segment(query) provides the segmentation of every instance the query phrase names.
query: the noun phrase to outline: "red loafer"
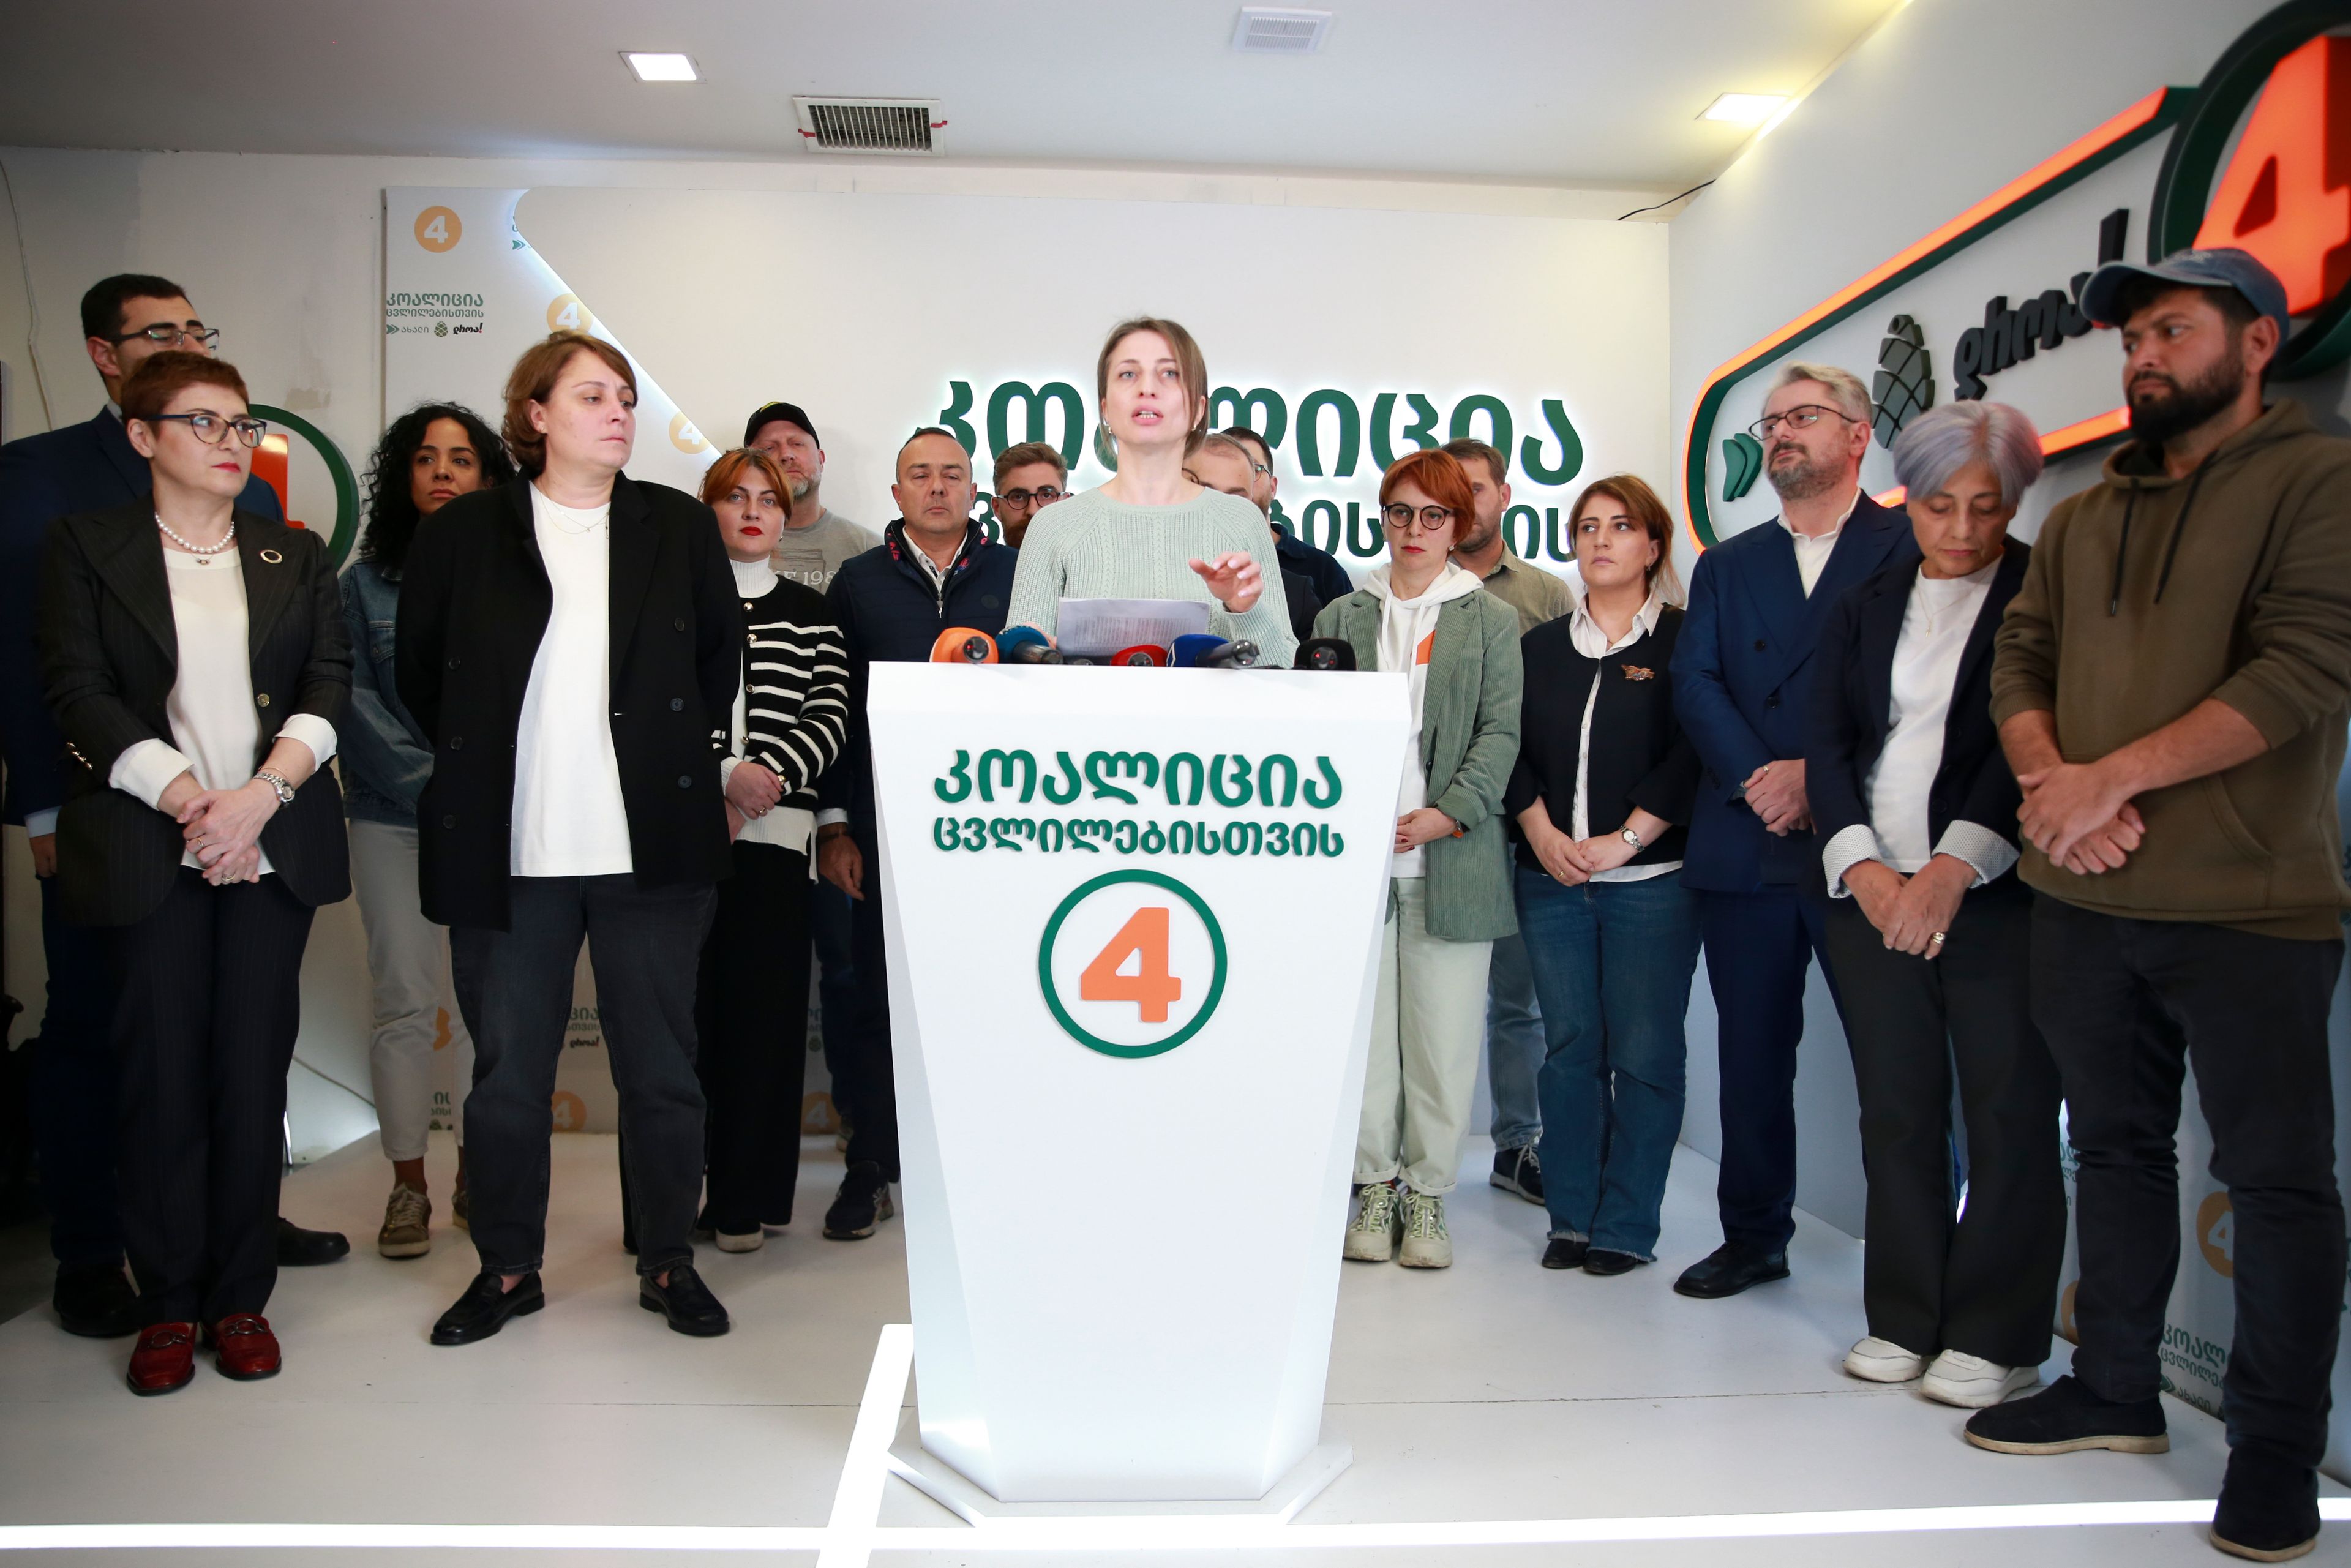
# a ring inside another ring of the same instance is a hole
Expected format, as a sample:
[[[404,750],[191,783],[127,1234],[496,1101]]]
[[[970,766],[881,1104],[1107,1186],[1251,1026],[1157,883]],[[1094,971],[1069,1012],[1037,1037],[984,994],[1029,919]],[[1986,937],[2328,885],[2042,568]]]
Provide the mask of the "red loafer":
[[[237,1313],[223,1318],[210,1327],[208,1337],[215,1354],[215,1366],[223,1375],[237,1380],[256,1380],[275,1375],[281,1368],[281,1348],[265,1316],[250,1313]]]
[[[131,1391],[139,1396],[162,1395],[178,1389],[189,1384],[193,1375],[196,1324],[190,1322],[163,1322],[141,1329],[125,1378]]]

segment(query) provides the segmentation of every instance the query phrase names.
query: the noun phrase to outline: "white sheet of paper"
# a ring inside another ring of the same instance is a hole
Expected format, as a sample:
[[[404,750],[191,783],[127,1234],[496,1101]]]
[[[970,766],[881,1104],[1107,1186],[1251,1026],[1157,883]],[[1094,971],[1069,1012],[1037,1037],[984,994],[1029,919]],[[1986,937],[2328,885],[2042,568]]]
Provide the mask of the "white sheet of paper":
[[[1203,601],[1135,599],[1061,599],[1057,617],[1057,643],[1064,653],[1101,658],[1144,643],[1165,647],[1180,635],[1207,632],[1212,607]]]

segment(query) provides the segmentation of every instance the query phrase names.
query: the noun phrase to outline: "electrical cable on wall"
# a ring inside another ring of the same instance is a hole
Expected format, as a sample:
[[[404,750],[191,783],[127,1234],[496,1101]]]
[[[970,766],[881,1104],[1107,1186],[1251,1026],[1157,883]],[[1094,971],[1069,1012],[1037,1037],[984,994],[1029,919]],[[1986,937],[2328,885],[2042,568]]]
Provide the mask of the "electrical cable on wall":
[[[1642,213],[1658,210],[1669,206],[1716,183],[1712,178],[1662,202],[1635,209],[1622,215],[1615,221],[1622,222]]]
[[[24,236],[21,217],[5,162],[0,161],[0,190],[5,190],[18,248],[27,310],[27,329],[26,348],[36,390],[41,404],[45,427],[55,429],[55,420],[47,397],[46,383],[38,357],[37,343],[39,319]]]

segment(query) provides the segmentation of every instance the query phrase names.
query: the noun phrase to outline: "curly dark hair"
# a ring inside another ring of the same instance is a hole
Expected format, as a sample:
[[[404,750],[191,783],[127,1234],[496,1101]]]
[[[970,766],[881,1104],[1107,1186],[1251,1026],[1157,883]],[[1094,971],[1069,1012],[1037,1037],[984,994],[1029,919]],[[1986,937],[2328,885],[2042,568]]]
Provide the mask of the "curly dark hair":
[[[388,577],[398,578],[420,519],[413,499],[410,470],[414,455],[434,422],[446,418],[462,424],[480,462],[484,488],[507,484],[517,472],[499,436],[474,412],[459,403],[437,402],[419,405],[399,417],[386,430],[371,456],[365,475],[365,527],[359,550],[359,559],[373,562]]]

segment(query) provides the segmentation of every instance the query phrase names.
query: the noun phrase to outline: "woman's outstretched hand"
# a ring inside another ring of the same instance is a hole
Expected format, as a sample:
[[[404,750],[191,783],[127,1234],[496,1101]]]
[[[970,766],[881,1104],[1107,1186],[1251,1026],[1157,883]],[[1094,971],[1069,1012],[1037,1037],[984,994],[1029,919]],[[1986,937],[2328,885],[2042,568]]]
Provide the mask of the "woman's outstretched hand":
[[[1201,576],[1212,596],[1229,612],[1241,615],[1255,606],[1263,590],[1262,571],[1252,557],[1244,552],[1230,552],[1217,557],[1213,562],[1193,558],[1188,563],[1191,570]]]

